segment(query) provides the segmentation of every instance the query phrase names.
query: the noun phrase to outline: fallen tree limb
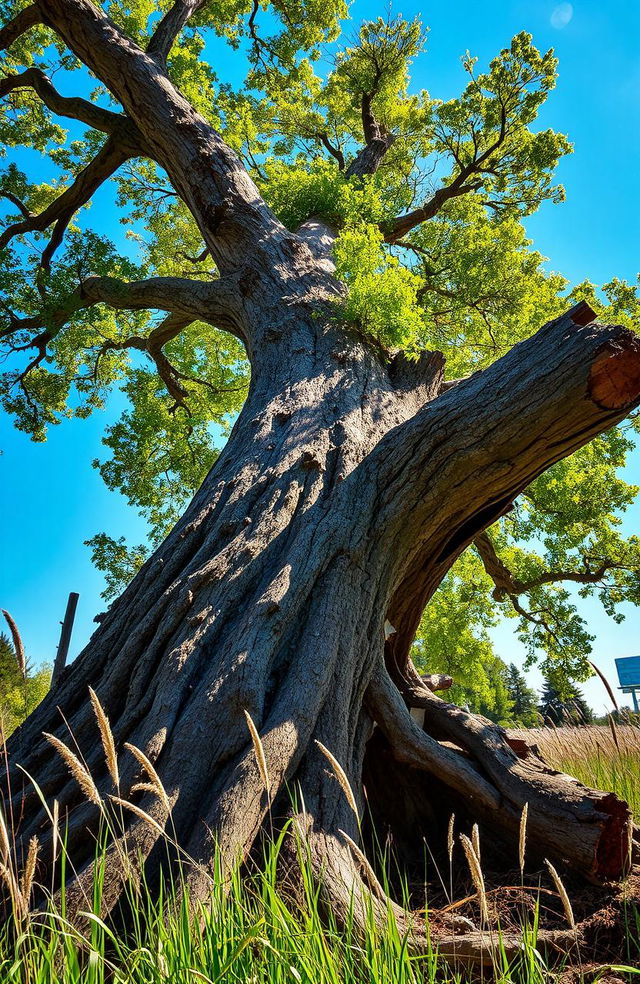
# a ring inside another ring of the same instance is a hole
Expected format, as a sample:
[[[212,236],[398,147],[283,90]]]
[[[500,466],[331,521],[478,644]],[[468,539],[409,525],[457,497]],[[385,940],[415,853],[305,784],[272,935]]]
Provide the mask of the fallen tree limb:
[[[627,805],[613,794],[589,789],[578,782],[550,769],[534,757],[519,758],[509,746],[501,729],[485,719],[446,703],[425,688],[423,698],[425,709],[424,729],[461,747],[470,756],[466,759],[443,747],[412,720],[397,688],[385,670],[380,670],[369,687],[368,698],[373,716],[390,743],[394,755],[398,760],[431,772],[447,785],[473,799],[474,809],[486,811],[495,830],[515,844],[522,809],[528,804],[528,831],[536,852],[576,870],[590,880],[599,883],[622,877],[630,869],[632,828],[631,814]]]

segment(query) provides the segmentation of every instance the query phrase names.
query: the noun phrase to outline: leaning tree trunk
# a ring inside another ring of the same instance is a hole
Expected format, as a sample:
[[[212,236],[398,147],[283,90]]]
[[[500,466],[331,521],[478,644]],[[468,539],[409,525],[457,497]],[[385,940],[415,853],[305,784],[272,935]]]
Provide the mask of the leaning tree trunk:
[[[628,867],[632,826],[626,804],[554,773],[532,757],[518,758],[497,728],[442,701],[423,686],[407,656],[420,613],[459,554],[475,535],[507,510],[517,494],[540,472],[622,417],[640,393],[640,344],[628,331],[584,322],[584,305],[550,324],[488,369],[452,386],[443,383],[442,358],[430,352],[413,364],[400,356],[388,362],[358,337],[301,313],[294,332],[271,325],[273,356],[256,366],[248,399],[223,452],[180,522],[101,621],[88,646],[10,743],[9,811],[24,843],[36,834],[47,848],[50,825],[24,769],[68,819],[68,844],[79,874],[68,894],[81,907],[83,883],[90,876],[98,808],[86,798],[43,732],[78,744],[102,797],[114,792],[87,692],[92,686],[108,713],[119,752],[127,741],[145,751],[167,790],[177,842],[199,863],[186,872],[195,898],[207,894],[214,835],[229,863],[251,850],[270,804],[246,724],[245,710],[260,730],[273,799],[286,783],[303,796],[312,858],[336,897],[353,889],[357,861],[344,834],[357,839],[359,827],[316,741],[332,750],[361,799],[363,773],[375,723],[401,773],[408,766],[423,773],[418,794],[428,812],[431,789],[446,790],[507,844],[514,844],[522,808],[529,803],[529,834],[539,851],[597,881],[621,877]],[[132,813],[126,847],[145,860],[152,879],[163,857],[158,829]],[[106,910],[117,900],[127,870],[120,845],[113,845],[103,898]],[[132,800],[164,826],[168,805],[148,791]],[[122,755],[120,773],[121,795],[127,795],[140,770],[135,757]],[[385,789],[371,782],[373,814],[384,808]],[[406,704],[425,708],[424,729],[411,718]]]
[[[538,474],[623,418],[640,398],[640,340],[621,328],[598,326],[586,304],[551,323],[488,369],[456,384],[444,382],[442,355],[428,352],[415,362],[386,356],[374,343],[340,322],[334,303],[344,289],[333,277],[327,229],[291,234],[270,212],[235,155],[171,84],[158,53],[144,52],[88,0],[38,0],[36,13],[109,89],[125,111],[109,139],[157,161],[192,214],[221,274],[220,291],[236,298],[224,313],[224,327],[243,339],[253,368],[250,392],[227,445],[179,523],[104,617],[87,647],[8,745],[9,769],[3,784],[4,809],[23,845],[35,834],[42,840],[44,866],[51,852],[50,824],[28,774],[49,804],[57,799],[77,873],[66,891],[69,910],[84,907],[99,814],[44,733],[80,747],[101,798],[114,792],[88,693],[91,686],[108,713],[120,759],[119,792],[157,822],[130,811],[125,835],[111,846],[102,901],[107,912],[118,900],[124,879],[140,861],[152,884],[165,857],[161,833],[169,811],[177,841],[196,863],[185,868],[194,899],[207,894],[214,837],[229,864],[248,853],[263,827],[269,806],[287,788],[299,791],[313,864],[331,901],[346,908],[354,891],[362,909],[382,892],[355,847],[359,826],[317,742],[339,760],[362,807],[364,773],[372,812],[384,827],[392,818],[388,790],[413,783],[417,812],[427,818],[433,801],[450,795],[512,847],[522,807],[529,803],[529,830],[540,851],[596,881],[621,877],[628,868],[632,827],[627,805],[549,771],[532,756],[518,757],[498,729],[439,700],[421,683],[408,656],[421,611],[470,540],[508,510],[514,499]],[[141,748],[160,775],[168,798],[132,789],[141,768],[124,743]],[[257,763],[244,712],[258,727],[269,774],[270,798]],[[475,959],[487,954],[481,940],[457,938],[456,953]],[[407,706],[424,708],[424,726],[414,723]],[[376,772],[376,755],[385,756],[386,782]],[[207,320],[220,324],[219,309]]]

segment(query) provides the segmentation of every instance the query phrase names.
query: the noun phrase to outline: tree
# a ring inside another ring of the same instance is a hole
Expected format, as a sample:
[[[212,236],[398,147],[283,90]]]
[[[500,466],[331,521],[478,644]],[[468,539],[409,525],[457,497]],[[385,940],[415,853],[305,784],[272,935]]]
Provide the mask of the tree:
[[[539,716],[537,708],[537,700],[535,691],[527,686],[526,679],[519,669],[512,662],[507,669],[507,686],[509,697],[512,702],[512,713],[514,721],[522,727],[534,727],[539,721]]]
[[[577,723],[584,724],[592,724],[594,721],[594,714],[592,709],[587,702],[582,692],[576,687],[575,691],[571,697],[570,704],[577,719]]]
[[[4,382],[4,406],[36,440],[65,414],[87,415],[121,384],[131,405],[105,439],[114,456],[101,466],[106,479],[149,513],[157,533],[157,547],[105,615],[86,649],[10,743],[10,786],[25,845],[36,831],[49,851],[42,805],[18,765],[68,814],[67,840],[78,872],[67,887],[68,913],[84,906],[83,886],[91,871],[98,811],[82,794],[43,733],[68,742],[70,728],[103,797],[113,792],[87,690],[92,687],[108,714],[119,752],[133,743],[154,763],[166,788],[177,838],[197,864],[187,874],[192,899],[205,897],[213,836],[229,865],[257,841],[273,799],[276,818],[291,809],[286,789],[299,790],[306,808],[299,816],[321,890],[339,911],[369,896],[350,844],[360,828],[318,743],[332,750],[362,805],[362,779],[383,742],[394,762],[367,801],[378,816],[409,773],[426,775],[418,794],[428,815],[456,804],[515,850],[521,811],[529,804],[529,836],[541,852],[598,881],[621,876],[628,866],[631,820],[625,803],[554,775],[530,753],[515,754],[500,729],[439,699],[418,675],[409,653],[426,605],[471,544],[474,569],[494,584],[492,604],[510,606],[528,637],[559,663],[584,672],[587,635],[560,584],[572,581],[610,605],[638,598],[638,544],[617,534],[615,515],[634,495],[615,475],[630,439],[616,428],[640,398],[640,342],[628,327],[638,307],[634,290],[617,280],[605,287],[614,327],[597,323],[590,284],[566,298],[563,278],[546,274],[520,223],[545,200],[560,200],[552,169],[570,146],[564,136],[531,128],[554,82],[556,62],[522,33],[481,74],[467,57],[468,84],[461,97],[444,103],[408,89],[408,69],[424,43],[420,25],[399,19],[366,23],[323,78],[314,71],[321,45],[336,38],[343,4],[277,3],[264,29],[260,3],[208,4],[184,0],[152,13],[147,4],[95,8],[88,0],[40,0],[27,7],[10,4],[0,43],[7,53],[0,94],[7,99],[6,141],[45,152],[68,178],[38,185],[11,162],[1,185],[11,215],[0,241],[5,252],[3,341],[13,362]],[[119,199],[139,250],[123,254],[90,227],[82,209],[116,171]],[[212,32],[248,48],[249,76],[241,92],[218,80],[202,46]],[[132,811],[125,839],[154,885],[164,864],[157,827]],[[116,904],[127,872],[122,842],[111,844],[102,897],[105,913]],[[148,791],[128,794],[161,828],[167,821],[167,801]],[[486,939],[473,933],[450,944],[471,959],[484,959]],[[225,446],[216,458],[210,433],[242,406]],[[258,729],[270,780],[268,796],[244,712]],[[123,753],[119,787],[128,793],[138,776],[138,760]],[[62,95],[45,72],[61,66],[77,94]],[[136,566],[123,544],[114,540],[119,574]],[[548,545],[542,555],[524,546],[536,532]],[[412,720],[406,705],[424,709],[423,729]],[[87,69],[100,83],[85,99]],[[588,520],[575,502],[583,495],[592,506]],[[202,482],[182,517],[184,495]],[[70,118],[70,141],[54,117]]]
[[[547,680],[542,692],[539,710],[546,723],[550,723],[557,726],[568,725],[589,724],[593,722],[594,716],[592,711],[579,689],[575,687],[571,690],[566,690],[561,691],[555,687],[552,681]]]
[[[45,665],[36,672],[32,672],[22,653],[22,646],[13,620],[9,618],[14,642],[4,632],[0,633],[0,730],[1,740],[4,741],[15,729],[37,706],[48,692],[51,676],[51,668]]]

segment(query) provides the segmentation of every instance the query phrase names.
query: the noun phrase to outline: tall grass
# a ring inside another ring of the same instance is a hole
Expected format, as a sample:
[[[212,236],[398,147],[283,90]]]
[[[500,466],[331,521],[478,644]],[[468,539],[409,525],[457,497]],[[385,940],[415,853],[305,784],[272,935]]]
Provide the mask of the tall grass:
[[[128,926],[114,930],[99,916],[105,859],[105,838],[97,851],[91,902],[83,916],[84,929],[64,919],[64,897],[33,914],[18,926],[9,919],[0,935],[0,981],[4,984],[217,984],[356,984],[460,984],[464,975],[440,961],[435,944],[418,956],[411,952],[408,937],[400,932],[391,913],[382,927],[370,909],[363,934],[349,912],[341,925],[322,904],[312,875],[301,850],[302,890],[294,901],[285,894],[276,875],[279,844],[271,843],[265,850],[264,862],[250,876],[236,868],[230,880],[217,874],[223,867],[214,857],[211,895],[205,905],[191,906],[187,889],[179,893],[176,885],[155,898],[145,887],[127,886],[131,915]],[[521,956],[513,964],[498,950],[493,973],[484,977],[502,984],[542,984],[547,979],[545,967],[535,949],[535,926],[527,931]]]
[[[72,924],[68,919],[64,888],[58,896],[37,885],[36,845],[19,871],[9,829],[0,823],[0,877],[15,888],[14,910],[0,930],[0,984],[288,984],[460,984],[465,974],[441,960],[430,932],[428,909],[414,915],[426,933],[427,945],[417,954],[387,904],[387,918],[381,920],[370,902],[363,927],[355,922],[355,906],[340,922],[322,900],[301,832],[292,824],[276,840],[266,837],[260,864],[237,864],[231,875],[215,852],[209,870],[211,890],[205,904],[191,904],[187,883],[177,881],[164,886],[158,895],[132,877],[124,889],[127,920],[107,923],[102,917],[102,898],[109,840],[118,835],[124,809],[133,809],[132,803],[118,794],[102,799],[90,775],[65,746],[60,752],[87,797],[96,802],[102,814],[102,828],[97,838],[92,884],[87,892],[85,911]],[[492,968],[485,968],[483,979],[498,984],[546,984],[551,975],[536,947],[540,909],[537,904],[522,928],[522,949],[514,962],[500,945],[500,925],[490,927],[497,945]],[[279,856],[285,834],[295,837],[301,876],[294,899],[279,878]],[[171,804],[153,766],[133,745],[126,751],[134,755],[149,781],[138,785],[141,791],[154,794],[170,816]],[[489,921],[480,857],[478,832],[470,840],[460,837],[475,875],[485,926]],[[120,773],[107,719],[93,694],[105,755],[116,789]],[[69,865],[63,830],[58,837],[57,855],[62,884]],[[629,938],[640,938],[637,911],[629,909]],[[30,911],[33,886],[46,901]],[[451,864],[454,830],[452,818],[448,838]],[[177,878],[181,878],[190,861],[184,854]],[[53,826],[59,829],[55,806],[49,814]],[[331,765],[339,780],[339,762]],[[526,829],[526,813],[522,823],[522,840]],[[634,970],[621,968],[619,973],[634,974]],[[166,842],[177,847],[167,832]],[[136,806],[138,817],[147,816]]]

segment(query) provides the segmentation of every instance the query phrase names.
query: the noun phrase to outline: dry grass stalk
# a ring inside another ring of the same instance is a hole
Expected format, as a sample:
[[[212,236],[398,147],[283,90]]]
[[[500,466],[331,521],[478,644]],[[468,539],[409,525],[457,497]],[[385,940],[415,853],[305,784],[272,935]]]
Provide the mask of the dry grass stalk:
[[[451,863],[453,859],[454,839],[454,834],[455,814],[452,813],[449,819],[447,837],[447,847],[449,859],[450,863]]]
[[[515,737],[520,737],[539,746],[543,755],[554,762],[566,759],[587,758],[599,751],[605,758],[616,754],[617,749],[624,754],[638,755],[639,746],[638,728],[631,724],[616,725],[617,747],[614,740],[610,723],[608,727],[598,725],[574,727],[527,729],[509,729],[509,734]]]
[[[0,862],[6,864],[8,860],[10,852],[10,842],[4,816],[2,810],[0,810]]]
[[[479,899],[482,920],[487,925],[489,921],[489,916],[484,879],[479,860],[476,854],[472,843],[470,839],[464,835],[460,835],[460,840],[462,844],[471,874]]]
[[[135,784],[130,788],[130,793],[141,792],[149,792],[153,794],[157,794],[157,787],[155,783],[147,782],[140,782]]]
[[[16,624],[9,612],[3,609],[2,613],[9,627],[13,643],[17,665],[22,676],[26,679],[26,660],[24,648],[20,634]]]
[[[30,897],[34,879],[39,847],[38,837],[34,836],[30,839],[26,862],[21,881],[21,892],[25,907],[28,911]]]
[[[370,886],[376,896],[382,900],[386,900],[386,895],[369,861],[364,853],[352,838],[343,830],[339,828],[339,832],[345,840],[349,846],[356,859],[360,864]]]
[[[612,735],[613,740],[617,750],[619,752],[621,751],[620,744],[618,739],[617,728],[613,715],[609,714],[608,716],[608,720]]]
[[[344,793],[349,805],[357,819],[359,820],[358,810],[354,794],[346,773],[338,761],[333,755],[321,742],[316,739],[315,743],[331,765],[334,773]]]
[[[160,835],[165,836],[166,833],[163,827],[149,814],[136,805],[125,799],[114,795],[110,795],[109,799],[121,807],[130,811],[154,828]]]
[[[270,783],[265,752],[264,747],[257,729],[249,713],[245,708],[244,713],[254,749],[257,765],[266,790],[268,798],[270,798]]]
[[[171,811],[171,806],[168,795],[154,766],[145,754],[136,746],[127,742],[124,746],[136,759],[145,770],[151,780],[152,788],[153,792],[159,797],[169,814]]]
[[[108,770],[115,787],[119,788],[119,775],[115,743],[108,718],[101,704],[97,695],[93,689],[89,686],[89,694],[100,732]]]
[[[55,747],[67,765],[69,770],[80,786],[87,799],[99,806],[101,805],[101,799],[98,790],[90,773],[80,761],[78,757],[58,738],[48,733],[44,733],[44,737]]]
[[[54,864],[57,860],[58,854],[58,849],[60,841],[59,834],[59,802],[56,798],[53,805],[52,824],[52,853]]]
[[[521,814],[519,830],[519,865],[521,874],[521,878],[523,876],[525,864],[526,839],[528,812],[528,803],[525,803]]]
[[[575,920],[571,904],[565,887],[555,867],[545,858],[545,863],[550,873],[562,902],[566,918],[571,928],[575,930],[576,926]]]
[[[480,843],[479,828],[477,823],[472,826],[472,834],[471,839],[473,847],[475,853],[479,863],[481,863],[481,854]]]

